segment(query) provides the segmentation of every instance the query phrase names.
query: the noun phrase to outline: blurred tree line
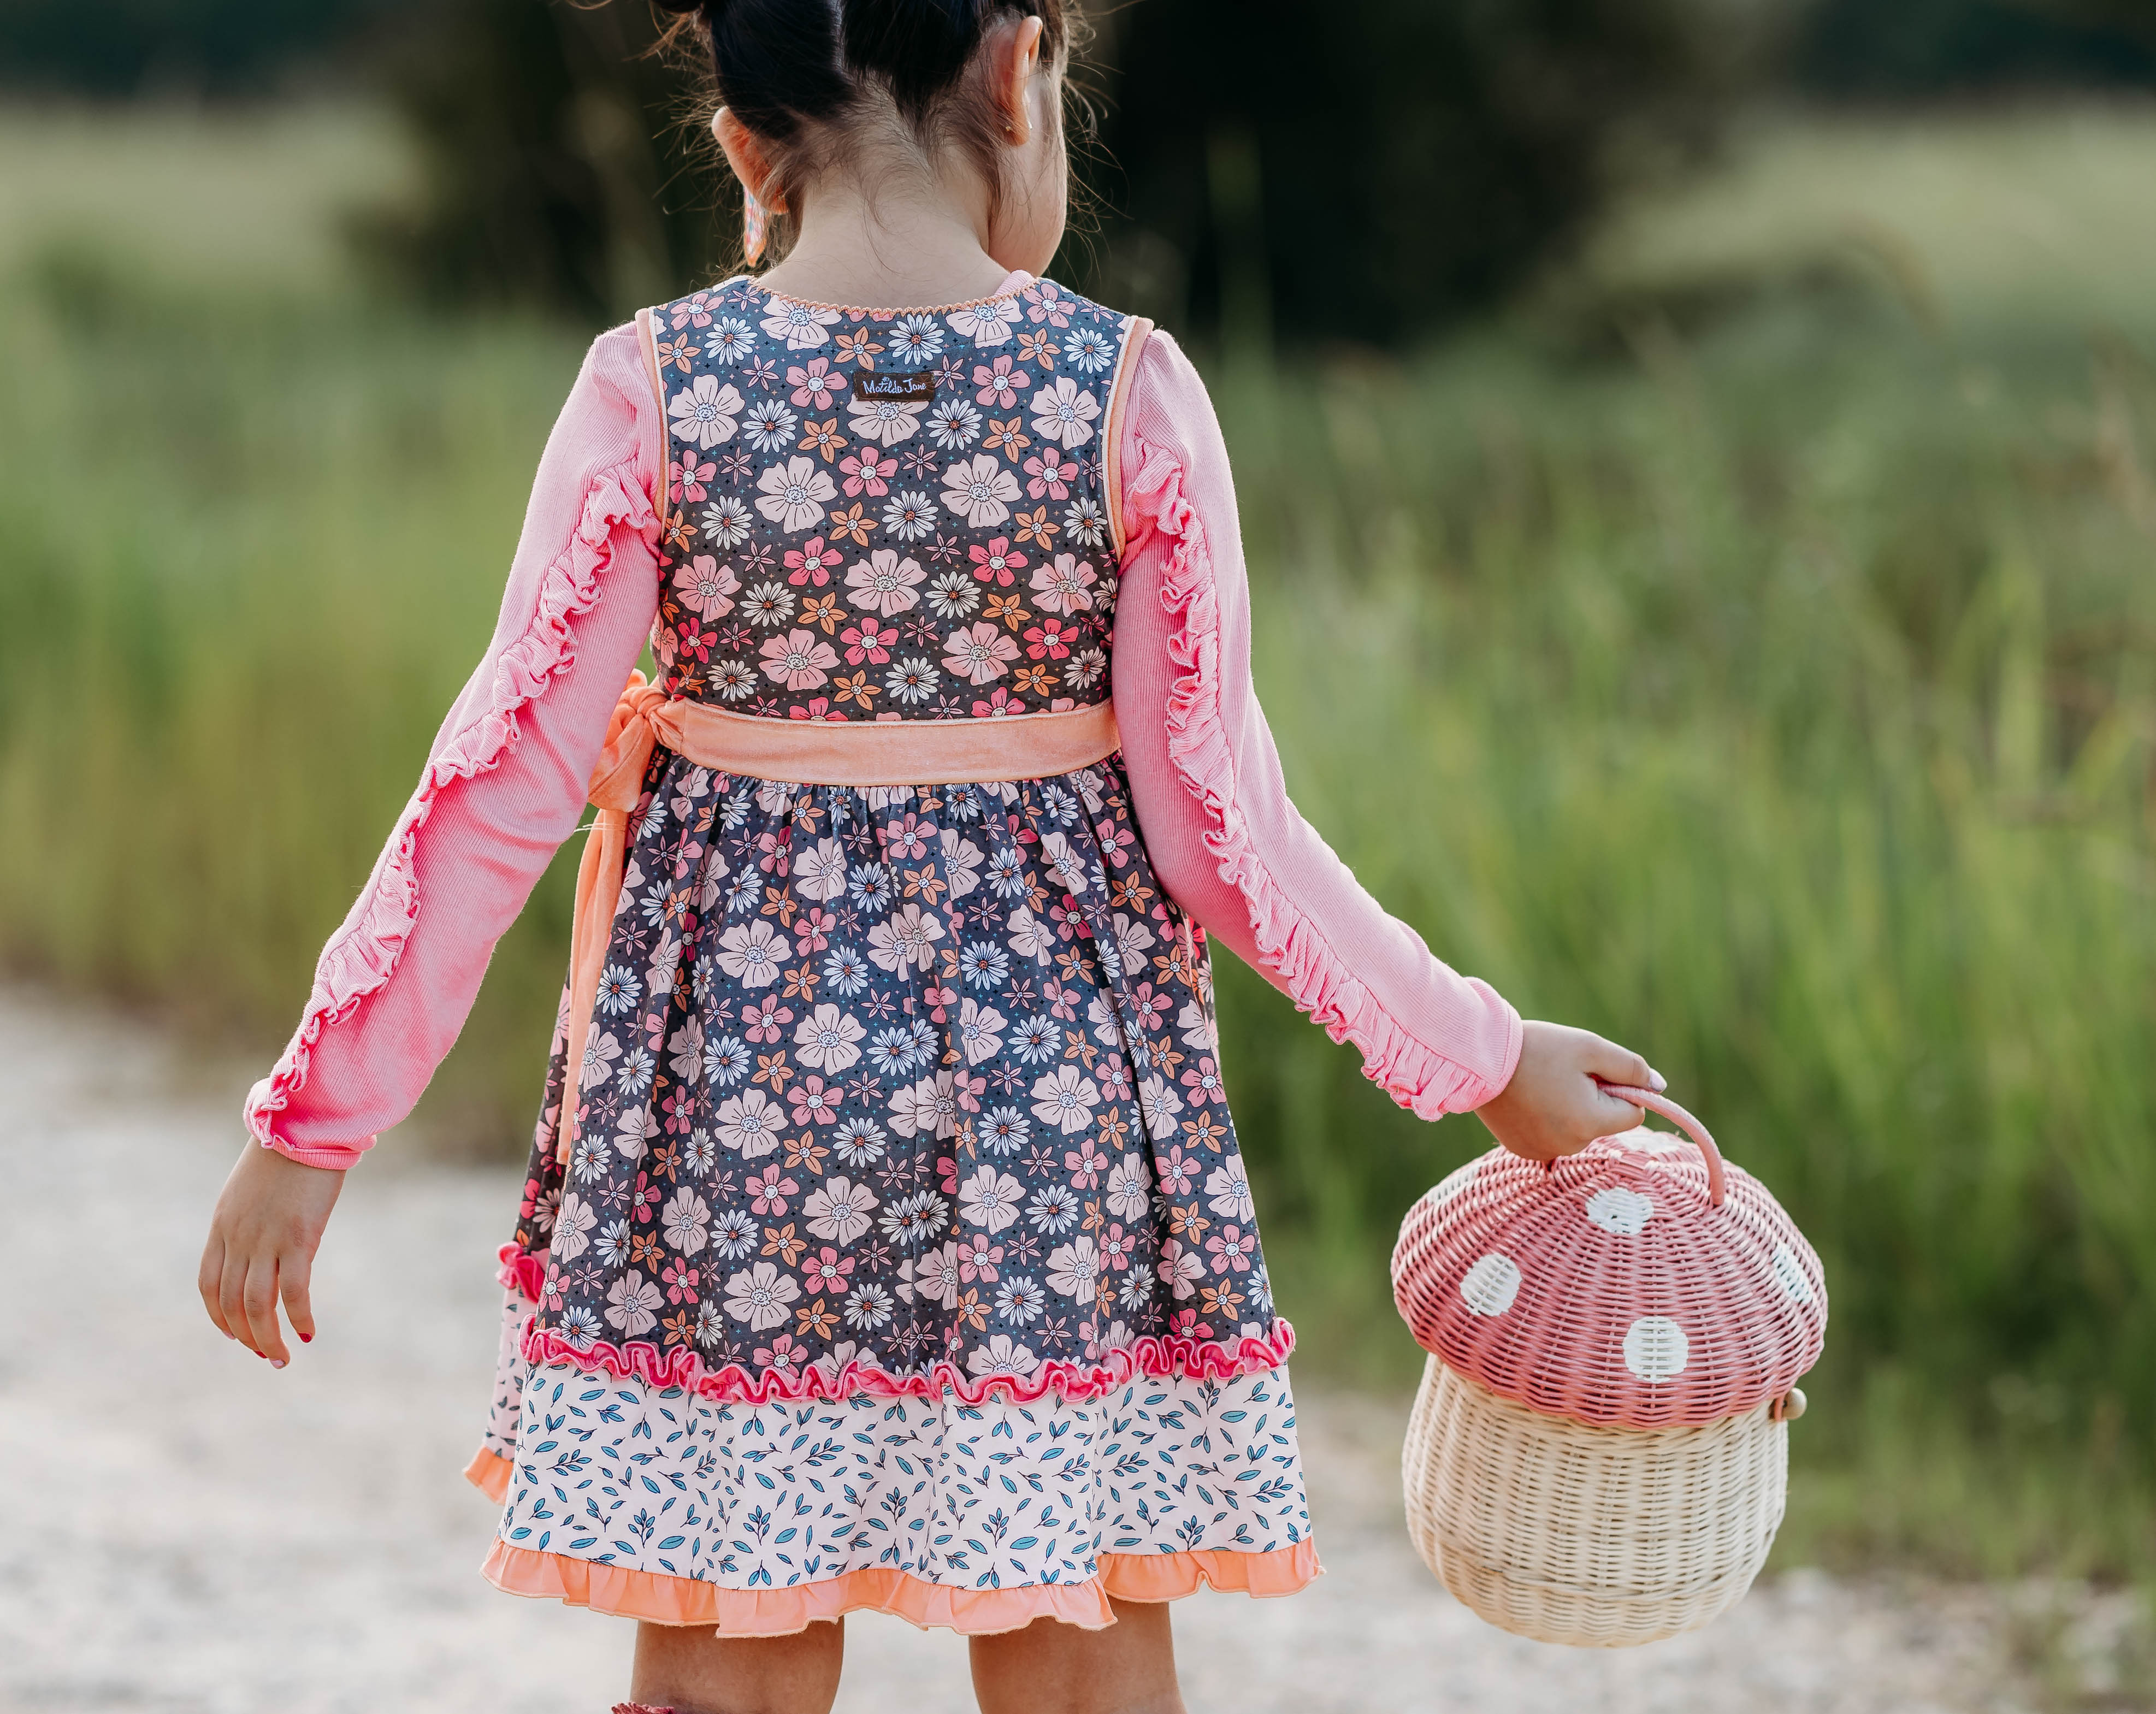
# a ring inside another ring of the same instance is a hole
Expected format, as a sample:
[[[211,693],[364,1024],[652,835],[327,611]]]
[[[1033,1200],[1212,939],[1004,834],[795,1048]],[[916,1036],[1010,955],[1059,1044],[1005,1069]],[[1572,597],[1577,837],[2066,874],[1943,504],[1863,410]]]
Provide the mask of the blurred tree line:
[[[1101,8],[1078,82],[1089,98],[1077,163],[1086,203],[1059,273],[1127,306],[1250,343],[1292,335],[1386,344],[1491,304],[1563,251],[1619,187],[1699,157],[1735,100],[1774,85],[1828,98],[1907,99],[2030,86],[2156,86],[2156,4],[2150,0],[1139,0]],[[427,167],[424,205],[369,215],[362,239],[403,280],[437,299],[521,301],[597,321],[722,273],[736,259],[737,195],[703,132],[696,73],[651,54],[657,26],[642,0],[11,0],[0,13],[0,85],[113,95],[184,90],[217,97],[365,77],[406,115]]]

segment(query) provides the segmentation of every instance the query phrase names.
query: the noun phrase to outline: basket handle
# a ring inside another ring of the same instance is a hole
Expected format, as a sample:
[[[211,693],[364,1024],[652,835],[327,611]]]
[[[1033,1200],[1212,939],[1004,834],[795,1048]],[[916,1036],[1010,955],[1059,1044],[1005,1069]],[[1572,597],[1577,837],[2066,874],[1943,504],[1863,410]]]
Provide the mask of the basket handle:
[[[1649,1089],[1596,1080],[1604,1092],[1618,1099],[1657,1113],[1677,1125],[1700,1149],[1708,1172],[1710,1205],[1720,1207],[1725,1196],[1725,1176],[1722,1156],[1709,1132],[1693,1115],[1675,1102]]]

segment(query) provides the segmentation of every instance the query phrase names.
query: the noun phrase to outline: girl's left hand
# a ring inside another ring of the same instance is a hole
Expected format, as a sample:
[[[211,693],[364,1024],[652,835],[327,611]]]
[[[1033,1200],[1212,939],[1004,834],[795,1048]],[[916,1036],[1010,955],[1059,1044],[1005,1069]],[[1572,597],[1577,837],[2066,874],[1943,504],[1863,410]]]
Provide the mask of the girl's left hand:
[[[342,1172],[305,1166],[249,1140],[217,1202],[198,1275],[198,1288],[209,1317],[222,1332],[282,1368],[290,1358],[276,1311],[280,1297],[292,1327],[304,1342],[316,1332],[308,1295],[312,1262],[344,1179]]]

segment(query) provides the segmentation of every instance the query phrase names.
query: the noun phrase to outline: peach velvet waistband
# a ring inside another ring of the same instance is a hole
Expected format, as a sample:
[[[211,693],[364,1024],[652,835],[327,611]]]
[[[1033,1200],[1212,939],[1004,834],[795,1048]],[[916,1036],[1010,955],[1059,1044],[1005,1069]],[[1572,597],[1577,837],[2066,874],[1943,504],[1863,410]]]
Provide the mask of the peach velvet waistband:
[[[691,700],[667,698],[639,672],[632,673],[609,722],[606,742],[591,777],[588,800],[598,811],[582,854],[574,904],[565,1082],[558,1120],[558,1156],[565,1162],[574,1142],[577,1083],[624,869],[628,817],[634,810],[652,752],[659,744],[701,766],[753,778],[844,787],[900,786],[1005,781],[1050,777],[1097,762],[1117,750],[1120,738],[1111,702],[1047,713],[945,721],[806,721],[740,715]]]

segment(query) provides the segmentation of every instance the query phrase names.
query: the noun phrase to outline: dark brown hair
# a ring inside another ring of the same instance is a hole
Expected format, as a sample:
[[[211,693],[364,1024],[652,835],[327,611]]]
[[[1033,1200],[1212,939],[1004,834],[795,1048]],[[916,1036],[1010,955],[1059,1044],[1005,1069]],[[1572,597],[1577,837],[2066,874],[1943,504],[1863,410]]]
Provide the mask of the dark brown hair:
[[[978,53],[990,26],[1004,17],[1042,20],[1042,64],[1060,68],[1072,45],[1075,9],[1061,0],[655,0],[664,9],[683,16],[667,41],[680,48],[684,34],[696,37],[718,97],[763,144],[778,198],[791,199],[808,182],[839,163],[878,117],[894,117],[924,154],[932,157],[952,145],[963,150],[988,187],[992,213],[1003,195],[1000,144],[1004,124],[986,94]],[[773,218],[772,256],[783,255],[793,228],[791,219]]]

